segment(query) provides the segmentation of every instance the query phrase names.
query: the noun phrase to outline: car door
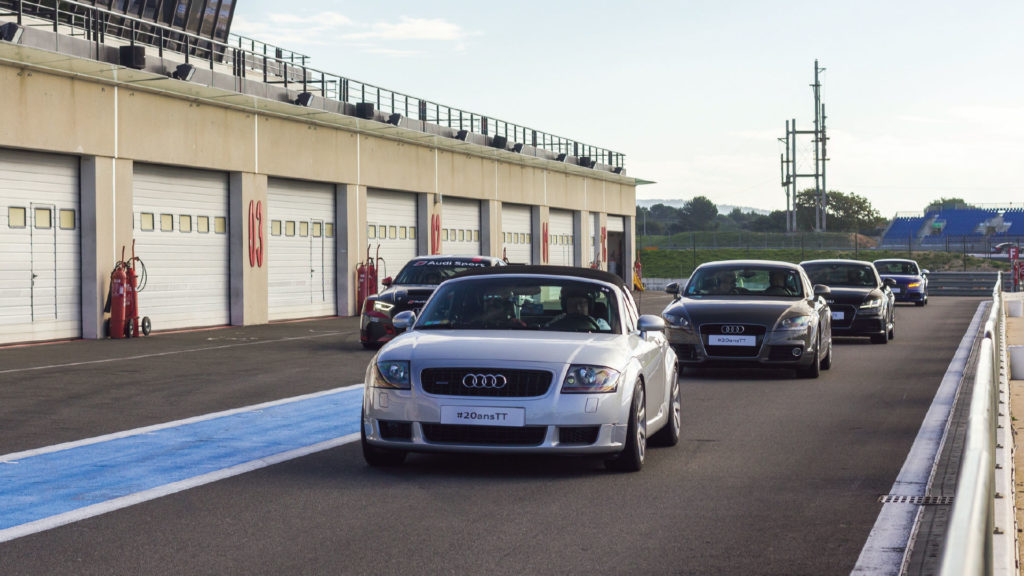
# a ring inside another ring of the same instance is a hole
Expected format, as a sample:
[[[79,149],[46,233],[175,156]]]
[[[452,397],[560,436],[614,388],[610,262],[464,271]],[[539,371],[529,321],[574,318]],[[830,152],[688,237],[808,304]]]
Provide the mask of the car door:
[[[645,379],[646,405],[648,421],[657,416],[667,414],[670,405],[669,398],[671,387],[667,380],[670,370],[666,364],[668,345],[664,332],[648,332],[642,337],[637,328],[639,314],[631,295],[623,291],[620,295],[620,306],[622,327],[627,336],[633,357],[639,362]]]

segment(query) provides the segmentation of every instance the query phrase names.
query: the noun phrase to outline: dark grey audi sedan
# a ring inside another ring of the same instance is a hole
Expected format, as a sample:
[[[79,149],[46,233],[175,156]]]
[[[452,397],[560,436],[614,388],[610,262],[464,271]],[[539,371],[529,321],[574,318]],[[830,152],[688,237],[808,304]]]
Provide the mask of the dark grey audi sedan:
[[[874,344],[886,344],[895,337],[895,299],[891,288],[898,284],[891,278],[882,279],[872,262],[844,259],[825,259],[801,262],[801,265],[812,281],[829,286],[830,292],[828,299],[831,311],[835,336],[868,336]]]
[[[665,290],[677,298],[661,312],[667,326],[666,333],[681,366],[757,366],[795,369],[801,377],[817,378],[821,369],[830,369],[832,360],[831,312],[824,298],[829,294],[829,287],[813,285],[801,267],[787,262],[760,260],[732,260],[705,263],[697,268],[683,287],[673,282]]]

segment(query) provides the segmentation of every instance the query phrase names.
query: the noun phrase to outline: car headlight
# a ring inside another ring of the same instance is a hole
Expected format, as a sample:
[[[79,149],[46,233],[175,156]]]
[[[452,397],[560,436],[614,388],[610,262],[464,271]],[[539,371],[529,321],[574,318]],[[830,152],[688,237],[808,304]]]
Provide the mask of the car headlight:
[[[872,309],[881,307],[882,303],[882,298],[872,298],[867,301],[861,304],[860,307],[862,309]]]
[[[663,318],[670,327],[680,329],[687,330],[691,330],[691,324],[689,319],[684,312],[678,311],[680,312],[667,312],[662,314]]]
[[[608,393],[616,391],[619,372],[613,369],[599,366],[577,365],[571,365],[562,385],[562,393]]]
[[[908,284],[908,288],[918,288],[922,286],[922,282],[918,281],[916,282],[912,282]]]
[[[374,311],[377,312],[386,313],[393,309],[395,305],[378,300],[374,302]]]
[[[804,316],[799,316],[781,319],[779,323],[779,328],[782,330],[806,330],[810,322],[811,317],[808,315],[802,315]]]
[[[411,389],[410,365],[409,361],[381,361],[376,364],[372,383],[373,387],[400,389]]]

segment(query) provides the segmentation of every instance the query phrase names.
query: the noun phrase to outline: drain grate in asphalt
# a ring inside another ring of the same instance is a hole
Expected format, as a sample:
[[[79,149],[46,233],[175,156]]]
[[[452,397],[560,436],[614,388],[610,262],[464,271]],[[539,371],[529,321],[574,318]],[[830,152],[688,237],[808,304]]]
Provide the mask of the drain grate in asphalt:
[[[878,502],[883,503],[900,503],[920,505],[953,505],[953,496],[913,496],[883,495],[878,497]]]

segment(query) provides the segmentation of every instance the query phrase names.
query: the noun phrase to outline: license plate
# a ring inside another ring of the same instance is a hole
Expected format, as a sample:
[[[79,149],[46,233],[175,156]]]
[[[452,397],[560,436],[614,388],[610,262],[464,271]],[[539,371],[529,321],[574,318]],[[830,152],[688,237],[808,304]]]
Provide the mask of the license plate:
[[[708,336],[708,344],[714,346],[756,346],[756,336],[713,335]]]
[[[891,287],[891,291],[895,294],[899,294],[901,292],[900,288],[896,287],[892,288]]]
[[[832,311],[831,315],[833,320],[843,320],[845,316],[843,311]]]
[[[441,406],[441,424],[448,424],[517,427],[525,426],[525,408],[510,408],[467,406]]]

